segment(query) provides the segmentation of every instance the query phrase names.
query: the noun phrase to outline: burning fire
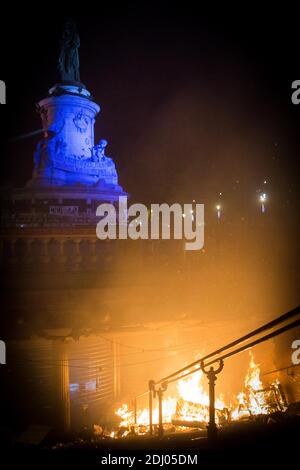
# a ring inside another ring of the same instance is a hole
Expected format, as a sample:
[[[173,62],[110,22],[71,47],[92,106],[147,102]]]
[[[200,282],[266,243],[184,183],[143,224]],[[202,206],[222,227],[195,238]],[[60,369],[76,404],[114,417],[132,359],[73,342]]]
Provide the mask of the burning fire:
[[[286,408],[286,403],[279,381],[277,380],[265,388],[260,378],[260,367],[255,363],[253,353],[250,351],[250,362],[248,371],[245,380],[245,391],[241,392],[237,397],[238,405],[231,413],[231,419],[236,420],[253,416],[262,415],[266,415],[274,411],[284,411]]]
[[[177,417],[183,421],[187,421],[208,422],[209,416],[208,412],[209,400],[209,396],[204,390],[202,383],[203,377],[203,373],[200,369],[192,375],[178,381],[177,388],[180,398],[177,405]],[[226,407],[221,395],[215,402],[215,408],[218,410],[222,410]],[[218,414],[215,419],[218,423]],[[201,406],[194,406],[199,405]]]
[[[245,378],[245,391],[240,393],[237,397],[239,405],[235,408],[231,414],[231,419],[235,420],[247,416],[251,415],[268,414],[268,409],[263,389],[263,385],[260,378],[260,370],[259,366],[254,361],[254,357],[251,351],[250,353],[250,362],[248,371]]]
[[[284,411],[286,408],[286,402],[278,380],[264,388],[263,384],[260,378],[260,369],[259,365],[255,363],[253,354],[250,351],[250,362],[244,383],[244,390],[236,396],[237,404],[226,406],[223,399],[222,395],[216,398],[215,404],[216,412],[216,421],[219,425],[230,420],[234,421],[260,415],[265,415],[278,410]],[[202,384],[204,378],[201,370],[187,377],[178,380],[177,385],[177,397],[166,397],[163,401],[163,423],[174,423],[178,425],[183,425],[190,422],[206,425],[209,420],[209,397]],[[129,410],[128,405],[124,404],[115,412],[121,419],[120,427],[129,428],[133,426],[137,428],[141,427],[146,431],[149,421],[149,408],[140,409],[136,411],[136,421],[133,411]],[[158,424],[158,404],[153,409],[153,424]]]
[[[209,396],[204,390],[202,383],[203,377],[203,373],[200,369],[192,375],[184,378],[177,382],[177,392],[180,397],[166,397],[163,401],[163,419],[164,423],[171,423],[174,418],[184,421],[208,422],[208,416]],[[147,426],[149,422],[149,408],[137,410],[136,423],[134,417],[134,412],[129,410],[128,404],[124,404],[115,412],[122,419],[120,426],[125,427],[129,427],[135,424],[139,426]],[[153,409],[153,424],[158,424],[159,418],[158,404]],[[222,410],[226,407],[221,396],[216,401],[216,409]]]

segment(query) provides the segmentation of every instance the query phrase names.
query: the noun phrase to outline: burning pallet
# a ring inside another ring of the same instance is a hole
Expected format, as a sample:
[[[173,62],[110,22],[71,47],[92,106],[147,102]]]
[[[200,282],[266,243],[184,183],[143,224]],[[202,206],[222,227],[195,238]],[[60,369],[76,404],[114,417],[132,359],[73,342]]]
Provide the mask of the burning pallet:
[[[176,407],[176,413],[172,420],[172,424],[179,426],[189,427],[193,428],[206,429],[209,415],[209,406],[192,402],[181,399],[178,399]],[[227,408],[217,409],[216,414],[217,421],[220,425],[228,422],[229,418],[229,412]]]

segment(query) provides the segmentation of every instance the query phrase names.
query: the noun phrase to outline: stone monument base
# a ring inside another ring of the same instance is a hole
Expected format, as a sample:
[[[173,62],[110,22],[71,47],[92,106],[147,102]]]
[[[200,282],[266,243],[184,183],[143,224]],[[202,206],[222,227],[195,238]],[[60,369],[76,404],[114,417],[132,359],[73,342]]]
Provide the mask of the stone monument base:
[[[42,226],[46,227],[75,226],[95,226],[99,219],[96,215],[97,207],[102,203],[106,202],[117,204],[120,196],[128,197],[128,194],[119,186],[110,185],[104,183],[93,186],[76,185],[70,186],[47,186],[44,184],[37,186],[27,186],[24,188],[12,189],[10,193],[7,189],[3,195],[3,208],[2,223],[3,227],[21,227],[21,228]]]

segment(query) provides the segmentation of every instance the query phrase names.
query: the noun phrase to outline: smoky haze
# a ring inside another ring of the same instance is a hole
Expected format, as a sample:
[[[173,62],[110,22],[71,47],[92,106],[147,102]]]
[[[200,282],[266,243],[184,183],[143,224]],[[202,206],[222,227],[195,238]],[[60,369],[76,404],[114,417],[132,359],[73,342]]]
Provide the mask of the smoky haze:
[[[69,284],[56,273],[45,280],[35,278],[33,311],[42,310],[46,322],[48,313],[54,308],[61,313],[56,325],[61,326],[64,318],[77,318],[79,327],[116,328],[118,341],[138,345],[145,342],[148,348],[188,343],[201,339],[200,343],[174,360],[170,357],[158,372],[162,373],[181,362],[192,360],[203,350],[210,350],[299,304],[298,184],[299,124],[300,111],[291,106],[290,83],[296,78],[297,68],[284,52],[295,42],[291,28],[285,43],[278,44],[277,31],[280,19],[266,32],[263,24],[247,25],[230,17],[227,21],[173,11],[157,15],[132,5],[117,12],[106,7],[101,15],[79,17],[81,78],[102,108],[95,127],[95,139],[108,138],[107,154],[115,161],[121,185],[129,192],[131,202],[189,203],[193,200],[205,204],[205,247],[198,253],[184,253],[181,245],[164,242],[119,244],[114,256],[107,258],[108,267],[88,281],[80,280]],[[30,18],[25,22],[14,18],[14,41],[4,57],[4,78],[7,84],[7,101],[3,127],[4,135],[2,183],[23,186],[31,176],[33,153],[38,137],[9,143],[7,138],[39,129],[40,123],[33,106],[57,80],[55,68],[62,17],[52,12],[40,25]],[[155,365],[146,365],[137,387],[143,388],[143,381],[158,373]],[[138,333],[123,334],[125,324],[131,328],[144,328],[150,331],[148,339],[141,340]],[[19,295],[7,299],[7,305],[18,303],[10,309],[18,311],[25,295],[21,288]],[[268,195],[266,212],[262,215],[258,195],[263,188]],[[221,221],[217,220],[215,207],[219,200],[222,206]],[[54,288],[50,304],[43,290]],[[77,288],[70,298],[63,289]],[[174,332],[166,327],[173,321]],[[129,356],[128,362],[140,362]],[[188,333],[180,336],[183,326]],[[129,392],[135,387],[132,380]]]

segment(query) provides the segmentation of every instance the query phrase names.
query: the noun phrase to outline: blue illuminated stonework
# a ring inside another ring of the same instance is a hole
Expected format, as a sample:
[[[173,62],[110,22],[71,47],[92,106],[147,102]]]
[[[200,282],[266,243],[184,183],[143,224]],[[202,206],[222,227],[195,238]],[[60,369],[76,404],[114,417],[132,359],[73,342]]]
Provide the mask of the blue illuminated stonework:
[[[82,185],[92,187],[96,190],[109,188],[114,192],[122,192],[122,188],[118,184],[118,176],[113,160],[105,155],[105,149],[107,142],[103,139],[95,146],[94,127],[95,119],[100,110],[99,106],[92,100],[89,92],[82,86],[59,84],[50,89],[49,96],[38,103],[38,110],[41,117],[44,131],[43,139],[38,144],[34,156],[33,179],[28,183],[32,187],[44,187]]]
[[[94,132],[95,119],[100,110],[100,106],[92,100],[91,95],[84,85],[78,82],[69,82],[65,81],[51,88],[47,97],[38,103],[37,108],[42,120],[43,132],[43,137],[37,144],[34,154],[32,177],[23,188],[5,189],[4,193],[3,224],[12,227],[44,227],[97,225],[96,211],[99,204],[104,202],[117,203],[120,196],[128,196],[118,183],[118,174],[113,160],[105,154],[107,141],[102,139],[95,143]]]

